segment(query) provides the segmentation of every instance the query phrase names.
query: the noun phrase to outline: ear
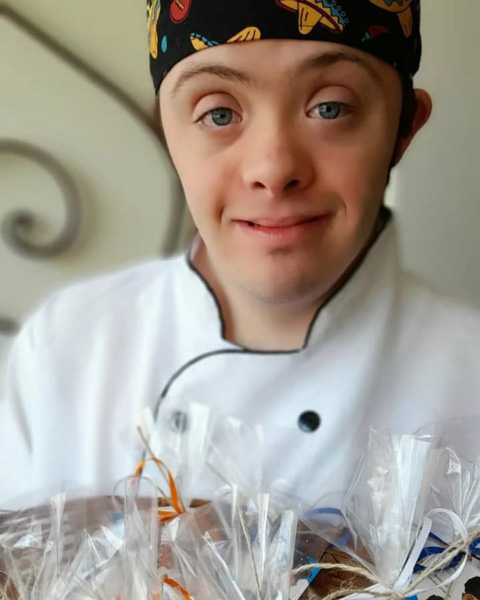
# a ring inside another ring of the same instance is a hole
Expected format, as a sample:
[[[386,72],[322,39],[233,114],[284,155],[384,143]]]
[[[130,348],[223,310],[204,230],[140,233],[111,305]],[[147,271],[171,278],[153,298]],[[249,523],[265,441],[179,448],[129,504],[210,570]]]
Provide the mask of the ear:
[[[398,164],[415,136],[428,121],[432,112],[432,100],[430,95],[424,89],[415,89],[416,105],[416,109],[411,130],[408,136],[400,140],[397,146],[394,165]]]

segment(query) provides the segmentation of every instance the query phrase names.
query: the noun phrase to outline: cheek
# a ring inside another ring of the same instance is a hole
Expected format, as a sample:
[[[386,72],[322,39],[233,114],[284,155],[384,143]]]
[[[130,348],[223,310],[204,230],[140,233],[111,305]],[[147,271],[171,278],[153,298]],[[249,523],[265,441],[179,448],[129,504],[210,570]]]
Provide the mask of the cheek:
[[[196,225],[203,236],[208,236],[208,231],[221,221],[225,206],[230,193],[230,183],[233,179],[232,175],[225,165],[219,160],[211,160],[200,156],[198,152],[189,152],[186,148],[184,152],[179,152],[175,157],[172,151],[172,158],[181,182],[189,208]]]
[[[201,135],[196,127],[185,119],[181,120],[173,111],[169,112],[167,107],[164,111],[164,130],[171,158],[180,180],[191,213],[197,227],[203,235],[206,231],[221,219],[228,198],[232,196],[234,184],[238,177],[238,161],[233,158],[232,153],[210,142],[205,134]]]
[[[197,227],[204,237],[209,235],[208,230],[212,229],[221,222],[226,207],[228,208],[229,200],[235,196],[234,188],[238,179],[238,161],[234,161],[228,153],[217,153],[213,154],[199,144],[195,144],[184,135],[178,135],[169,146],[172,160],[181,182],[190,211]]]
[[[376,212],[384,194],[394,147],[395,138],[392,127],[388,127],[384,119],[377,119],[377,123],[371,123],[346,143],[330,148],[328,153],[323,154],[327,157],[322,170],[322,175],[329,180],[331,185],[336,191],[350,220],[355,221],[369,218],[371,214]]]

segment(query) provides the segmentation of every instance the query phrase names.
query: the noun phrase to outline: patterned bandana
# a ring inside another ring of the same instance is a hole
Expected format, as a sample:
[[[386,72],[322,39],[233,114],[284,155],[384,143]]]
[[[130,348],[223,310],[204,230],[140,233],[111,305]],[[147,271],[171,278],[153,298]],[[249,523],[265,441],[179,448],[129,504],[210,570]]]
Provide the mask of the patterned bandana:
[[[365,51],[391,64],[404,74],[411,77],[418,71],[421,54],[420,17],[420,0],[147,0],[151,72],[156,92],[169,70],[177,63],[196,52],[222,44],[268,39],[287,39],[335,42]]]

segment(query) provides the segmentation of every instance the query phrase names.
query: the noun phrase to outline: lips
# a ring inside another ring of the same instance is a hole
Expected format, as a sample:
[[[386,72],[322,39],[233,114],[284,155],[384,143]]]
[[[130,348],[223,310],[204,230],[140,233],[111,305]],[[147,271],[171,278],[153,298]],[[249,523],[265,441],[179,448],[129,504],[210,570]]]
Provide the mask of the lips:
[[[320,235],[327,225],[330,219],[330,215],[324,214],[323,215],[293,216],[282,218],[253,218],[245,220],[234,220],[233,223],[237,228],[245,243],[254,244],[254,247],[266,249],[269,251],[274,251],[283,248],[290,248],[299,247]]]
[[[256,219],[252,220],[248,219],[242,219],[238,221],[244,223],[252,227],[258,227],[272,229],[283,229],[300,225],[307,223],[313,222],[321,218],[320,214],[313,216],[305,216],[289,217],[278,219]]]

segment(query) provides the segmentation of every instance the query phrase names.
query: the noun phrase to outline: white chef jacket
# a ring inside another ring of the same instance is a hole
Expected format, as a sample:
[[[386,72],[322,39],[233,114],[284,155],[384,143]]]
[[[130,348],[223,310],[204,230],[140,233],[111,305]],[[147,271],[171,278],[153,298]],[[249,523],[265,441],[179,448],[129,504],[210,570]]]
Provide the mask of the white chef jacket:
[[[290,352],[252,352],[223,339],[221,313],[212,292],[184,255],[165,260],[158,260],[68,288],[54,295],[28,322],[15,343],[8,370],[7,395],[0,404],[0,509],[21,496],[35,490],[50,490],[66,480],[97,492],[106,491],[111,482],[132,473],[142,454],[132,450],[136,415],[146,406],[164,417],[183,411],[190,401],[205,403],[219,413],[288,431],[278,442],[272,463],[280,476],[294,480],[297,493],[311,502],[328,489],[342,489],[351,475],[352,462],[365,442],[370,426],[409,432],[430,421],[480,414],[480,315],[475,311],[440,295],[400,268],[394,223],[390,221],[349,281],[316,315],[302,349]],[[307,433],[298,426],[300,416],[309,411],[318,414],[320,427]],[[199,489],[198,496],[205,496],[209,490]]]

